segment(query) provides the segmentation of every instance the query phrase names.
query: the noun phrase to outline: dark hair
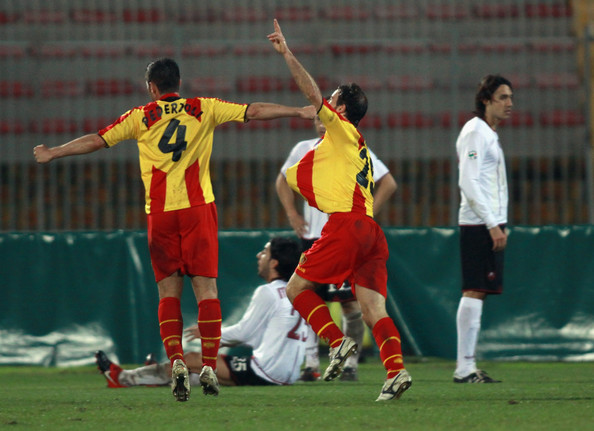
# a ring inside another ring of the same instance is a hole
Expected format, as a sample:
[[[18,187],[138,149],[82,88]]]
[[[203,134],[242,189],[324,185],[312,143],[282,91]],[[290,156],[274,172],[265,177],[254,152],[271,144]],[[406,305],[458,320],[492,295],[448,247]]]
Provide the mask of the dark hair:
[[[275,268],[279,275],[283,280],[288,281],[298,265],[301,254],[301,249],[298,243],[294,240],[290,238],[279,237],[275,237],[270,240],[270,257],[278,261],[277,267]]]
[[[154,83],[161,94],[178,92],[180,87],[180,72],[179,67],[175,61],[169,58],[160,58],[147,65],[145,76],[146,81]]]
[[[360,86],[354,83],[346,84],[338,86],[339,93],[336,106],[344,104],[346,108],[346,117],[354,126],[358,126],[361,119],[365,116],[368,105],[368,101],[366,96]]]
[[[475,97],[475,107],[474,114],[484,119],[485,113],[485,100],[491,100],[493,95],[501,85],[507,85],[513,90],[511,82],[505,78],[499,75],[488,75],[483,77],[478,87]]]

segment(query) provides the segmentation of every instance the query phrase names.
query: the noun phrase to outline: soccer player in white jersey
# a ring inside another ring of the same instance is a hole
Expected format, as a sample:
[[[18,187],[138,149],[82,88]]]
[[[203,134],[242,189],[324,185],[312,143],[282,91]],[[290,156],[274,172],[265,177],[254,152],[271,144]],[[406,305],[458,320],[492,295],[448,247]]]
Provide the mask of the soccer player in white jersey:
[[[252,357],[219,354],[217,360],[217,377],[220,384],[225,386],[248,385],[291,385],[298,379],[301,365],[303,361],[308,327],[299,313],[294,310],[286,295],[286,284],[298,264],[301,250],[297,242],[288,238],[275,237],[271,239],[257,255],[258,263],[258,273],[267,283],[256,288],[252,296],[248,307],[240,321],[233,325],[222,328],[221,346],[232,346],[243,345],[253,348]],[[109,360],[103,351],[96,354],[97,365],[104,375],[110,387],[125,387],[143,385],[168,385],[171,380],[170,362],[149,365],[132,370],[124,370]],[[189,367],[191,384],[198,380],[202,364],[201,353],[191,352],[185,356]],[[195,326],[185,330],[189,340],[200,339],[199,327]]]
[[[328,220],[329,215],[311,206],[304,199],[302,215],[298,212],[295,203],[296,193],[288,186],[286,178],[286,172],[288,168],[296,164],[308,152],[317,147],[326,131],[318,116],[314,120],[314,127],[319,137],[298,142],[293,148],[282,167],[276,181],[276,190],[285,211],[290,224],[300,239],[304,251],[310,248],[321,235],[322,229]],[[360,306],[353,295],[350,284],[346,281],[342,286],[328,285],[321,285],[317,292],[326,302],[337,302],[341,303],[343,326],[346,335],[354,339],[358,345],[362,346],[365,329]],[[378,213],[382,206],[397,189],[397,184],[387,167],[372,151],[368,148],[373,168],[373,178],[375,182],[374,195],[374,214]],[[320,380],[319,341],[317,335],[311,329],[307,344],[305,364],[299,380],[308,381]],[[360,350],[346,360],[344,369],[340,379],[350,381],[358,380],[358,365]]]
[[[462,273],[462,295],[456,315],[457,337],[457,362],[453,380],[456,383],[499,383],[477,367],[475,356],[477,342],[480,330],[483,305],[488,294],[502,294],[504,253],[507,242],[506,228],[508,204],[508,191],[504,156],[496,130],[500,123],[510,116],[513,104],[512,84],[501,75],[488,75],[482,79],[475,96],[475,116],[464,125],[456,142],[456,147],[459,164],[459,185],[461,193],[461,201],[459,211],[460,241]]]

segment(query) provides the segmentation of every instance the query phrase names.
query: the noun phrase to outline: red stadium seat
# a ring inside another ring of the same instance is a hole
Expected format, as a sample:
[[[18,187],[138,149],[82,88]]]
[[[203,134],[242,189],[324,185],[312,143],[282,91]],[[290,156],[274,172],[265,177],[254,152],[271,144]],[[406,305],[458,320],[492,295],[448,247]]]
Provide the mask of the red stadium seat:
[[[444,3],[446,4],[437,3],[435,4],[431,4],[426,6],[425,10],[425,14],[428,19],[435,20],[460,20],[468,18],[469,14],[469,11],[466,6],[459,4],[452,4]]]
[[[506,125],[508,124],[513,127],[530,127],[534,126],[534,117],[531,112],[525,111],[520,111],[514,110],[511,115],[509,119],[505,120],[503,124]]]
[[[0,25],[5,24],[7,24],[16,22],[20,19],[20,15],[18,13],[12,12],[0,11]]]
[[[427,90],[431,89],[435,87],[435,79],[426,76],[416,75],[407,75],[393,76],[395,75],[387,77],[387,85],[388,89],[395,91],[418,91]]]
[[[3,59],[9,58],[18,59],[22,58],[26,56],[26,50],[24,47],[16,45],[10,45],[0,45],[0,58]]]
[[[540,18],[551,17],[556,18],[569,17],[572,15],[572,11],[569,2],[563,1],[559,1],[552,3],[548,2],[534,3],[529,3],[525,5],[525,13],[527,17],[534,18]]]
[[[32,97],[34,93],[32,86],[30,84],[20,81],[0,81],[0,97],[5,98],[13,98]]]
[[[16,135],[21,134],[25,132],[25,128],[21,120],[17,119],[12,120],[6,119],[2,119],[0,122],[0,134],[4,135],[8,134],[12,134]]]
[[[66,13],[62,11],[56,11],[44,9],[38,10],[34,8],[23,11],[23,19],[25,23],[32,24],[60,24],[66,21],[67,19]]]
[[[97,96],[111,96],[132,94],[134,91],[134,86],[130,80],[126,79],[117,79],[113,78],[111,79],[99,79],[87,82],[86,89],[89,94]]]
[[[331,90],[333,91],[338,85],[338,81],[332,80],[325,76],[318,76],[314,78],[325,98],[331,95],[329,94],[323,94]],[[289,78],[289,90],[292,92],[300,92],[300,90],[293,78]]]
[[[124,56],[128,51],[128,47],[123,45],[107,44],[86,44],[79,49],[80,54],[85,58],[119,58]]]
[[[428,49],[428,45],[426,41],[418,40],[407,40],[409,41],[395,42],[390,42],[382,46],[382,48],[386,53],[391,54],[419,54],[423,52]]]
[[[78,23],[92,24],[105,23],[115,22],[117,20],[117,16],[115,12],[103,10],[95,9],[76,9],[71,12],[71,18],[73,22]]]
[[[423,128],[432,127],[434,123],[433,119],[430,115],[420,112],[399,112],[388,114],[387,119],[387,124],[389,128]]]
[[[287,7],[278,7],[275,12],[274,17],[278,19],[280,22],[289,21],[309,21],[316,18],[317,14],[315,10],[308,6],[291,6]]]
[[[439,114],[439,120],[440,126],[444,128],[448,128],[452,127],[452,113],[448,111]],[[475,115],[470,112],[459,112],[457,115],[457,122],[456,127],[461,127],[469,120]]]
[[[182,57],[215,57],[226,53],[227,48],[219,46],[210,46],[202,44],[190,44],[182,47]]]
[[[225,9],[222,13],[222,17],[224,21],[240,23],[241,22],[254,22],[265,21],[271,19],[269,13],[265,9],[251,6],[237,6],[239,7]]]
[[[241,92],[273,92],[280,91],[284,88],[284,83],[282,79],[276,77],[266,76],[253,76],[245,78],[239,78],[237,81],[237,90]]]
[[[152,59],[160,57],[173,57],[175,54],[175,47],[170,45],[154,44],[142,44],[138,45],[136,44],[132,46],[132,53],[140,58],[147,58]]]
[[[155,8],[149,9],[125,9],[122,16],[125,23],[130,23],[134,22],[139,23],[155,23],[159,22],[164,21],[165,15],[159,9]]]
[[[394,20],[405,20],[414,19],[418,18],[419,14],[419,10],[415,5],[411,4],[401,4],[397,5],[387,5],[377,6],[374,10],[374,16],[379,19]]]
[[[41,92],[42,96],[46,98],[61,97],[77,97],[82,95],[84,90],[84,86],[80,81],[72,80],[47,80],[42,82],[41,88]]]
[[[450,54],[455,47],[449,42],[445,41],[441,41],[439,42],[433,42],[429,44],[429,50],[434,53],[446,54]],[[476,41],[465,41],[459,43],[456,47],[457,50],[462,53],[473,53],[478,49],[478,45]]]
[[[528,45],[530,49],[534,51],[541,52],[559,52],[563,53],[575,51],[575,40],[571,38],[545,38],[531,41]]]
[[[312,120],[302,119],[303,118],[292,117],[289,121],[290,128],[294,130],[311,130],[313,134],[313,132],[314,128]]]
[[[384,118],[380,114],[374,113],[369,113],[364,116],[364,118],[360,121],[359,126],[362,130],[367,129],[379,129],[383,128],[384,124]]]
[[[243,55],[250,56],[259,56],[266,55],[266,56],[274,54],[275,52],[270,46],[263,44],[250,44],[248,45],[238,45],[234,47],[233,52],[234,54],[239,56]]]
[[[509,4],[483,4],[481,5],[477,5],[473,7],[473,11],[474,15],[480,18],[488,19],[497,18],[501,18],[518,17],[520,11],[517,5]]]
[[[545,89],[546,88],[553,88],[557,89],[564,88],[579,88],[580,84],[579,78],[576,74],[570,73],[550,73],[546,74],[544,73],[535,76],[535,85],[539,88]]]
[[[336,43],[331,45],[331,50],[334,55],[365,54],[374,53],[380,51],[382,47],[379,43],[371,42],[373,43]]]
[[[83,133],[94,133],[108,126],[114,122],[117,118],[96,117],[98,118],[85,118],[83,121]]]
[[[327,19],[334,20],[358,21],[365,20],[371,17],[371,13],[368,9],[364,7],[348,6],[342,6],[334,5],[324,8],[322,11],[322,16]]]
[[[220,76],[216,76],[214,77],[208,77],[194,78],[189,81],[189,90],[192,95],[218,97],[218,94],[231,92],[232,88],[232,84],[226,77]]]
[[[533,79],[531,75],[525,74],[521,74],[506,74],[505,77],[510,80],[514,89],[523,89],[532,87],[533,83]]]
[[[39,57],[49,59],[53,58],[56,59],[73,58],[77,56],[79,52],[78,48],[74,45],[56,44],[43,44],[40,46],[38,46],[32,49],[32,54]]]
[[[576,126],[583,125],[585,121],[584,113],[576,110],[563,110],[559,109],[554,111],[542,112],[540,115],[540,124],[544,126],[560,127],[565,126]]]
[[[78,130],[78,126],[75,120],[66,118],[47,118],[40,120],[33,120],[31,123],[31,129],[34,133],[51,134],[67,134],[76,133]]]
[[[338,81],[341,83],[355,83],[359,85],[365,92],[372,91],[382,90],[386,87],[385,83],[379,78],[375,77],[371,75],[343,75],[338,77]]]
[[[523,41],[512,40],[506,41],[499,39],[493,40],[484,40],[480,41],[478,45],[481,51],[488,53],[506,53],[504,52],[518,53],[523,51],[526,49],[526,45]]]

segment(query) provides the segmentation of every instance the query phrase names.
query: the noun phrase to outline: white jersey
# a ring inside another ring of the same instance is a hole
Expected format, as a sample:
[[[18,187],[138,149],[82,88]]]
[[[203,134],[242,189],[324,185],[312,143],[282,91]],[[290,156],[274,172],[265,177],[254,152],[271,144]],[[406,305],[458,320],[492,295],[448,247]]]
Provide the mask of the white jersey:
[[[253,348],[252,365],[253,371],[261,378],[276,384],[292,384],[298,379],[300,372],[300,367],[304,359],[307,333],[307,326],[304,320],[293,307],[286,295],[286,281],[276,280],[260,286],[254,291],[248,307],[240,321],[234,325],[222,328],[221,341],[221,346],[246,345]]]
[[[508,190],[504,155],[499,142],[498,134],[482,119],[475,117],[467,122],[462,129],[456,143],[456,147],[459,165],[459,185],[461,193],[461,202],[459,212],[459,225],[486,225],[488,229],[507,222],[508,200]]]
[[[320,238],[322,229],[328,219],[329,215],[310,206],[304,200],[303,209],[303,216],[307,224],[307,230],[303,237],[305,239],[316,239]],[[300,161],[307,152],[315,148],[321,142],[321,138],[315,138],[310,140],[300,141],[294,146],[285,162],[281,168],[281,174],[286,177],[286,170]],[[370,156],[373,168],[373,176],[374,182],[377,182],[389,172],[387,167],[368,147],[368,151]]]

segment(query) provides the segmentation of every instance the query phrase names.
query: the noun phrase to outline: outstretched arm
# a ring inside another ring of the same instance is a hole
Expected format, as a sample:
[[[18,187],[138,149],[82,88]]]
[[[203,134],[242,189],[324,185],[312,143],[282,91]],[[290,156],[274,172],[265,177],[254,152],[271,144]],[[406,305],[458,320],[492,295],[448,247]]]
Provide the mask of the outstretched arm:
[[[270,41],[277,52],[283,56],[296,83],[301,91],[313,106],[317,109],[321,107],[323,98],[320,89],[315,81],[293,54],[288,47],[286,40],[276,19],[274,19],[274,32],[267,36]]]
[[[305,119],[314,119],[317,110],[312,106],[308,106],[300,108],[286,106],[277,104],[257,102],[249,105],[246,112],[246,120],[268,120],[285,117],[299,117]]]
[[[55,159],[75,155],[87,154],[106,147],[105,141],[97,134],[88,134],[80,137],[60,146],[50,148],[43,144],[35,147],[33,151],[36,161],[41,164],[47,163]]]

